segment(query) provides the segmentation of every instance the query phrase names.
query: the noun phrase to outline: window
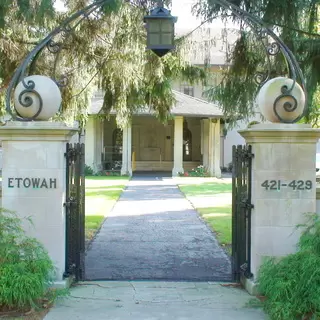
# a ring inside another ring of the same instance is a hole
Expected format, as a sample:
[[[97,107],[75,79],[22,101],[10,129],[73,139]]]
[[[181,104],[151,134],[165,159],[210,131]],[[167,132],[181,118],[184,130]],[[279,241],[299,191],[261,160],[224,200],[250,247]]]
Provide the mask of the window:
[[[192,161],[192,134],[188,127],[186,120],[183,125],[183,161]]]
[[[180,87],[180,92],[181,92],[187,95],[194,96],[194,87],[187,84],[181,84]]]

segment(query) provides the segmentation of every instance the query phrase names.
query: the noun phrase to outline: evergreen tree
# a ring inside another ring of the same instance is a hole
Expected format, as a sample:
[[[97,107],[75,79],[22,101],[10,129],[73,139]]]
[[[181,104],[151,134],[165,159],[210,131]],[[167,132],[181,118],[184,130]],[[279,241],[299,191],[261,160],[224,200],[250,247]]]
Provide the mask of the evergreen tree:
[[[174,101],[174,97],[171,88],[172,81],[178,78],[186,79],[190,82],[205,81],[206,75],[204,70],[192,66],[183,60],[182,56],[184,40],[179,40],[177,50],[160,59],[150,51],[146,51],[146,32],[143,21],[143,17],[146,13],[146,9],[155,5],[152,1],[144,0],[130,0],[132,1],[110,0],[99,10],[86,17],[76,26],[70,24],[71,29],[61,33],[55,37],[49,47],[44,49],[37,58],[37,63],[30,69],[33,74],[40,74],[52,76],[57,80],[66,80],[66,85],[62,88],[63,100],[62,112],[56,119],[71,120],[77,119],[82,123],[86,122],[88,109],[93,91],[100,87],[105,93],[104,104],[103,108],[106,114],[112,109],[116,111],[118,125],[124,126],[134,111],[142,107],[149,106],[155,113],[161,121],[166,121]],[[4,22],[1,26],[0,55],[0,93],[3,97],[9,81],[14,71],[28,52],[55,27],[76,11],[84,8],[91,1],[83,0],[65,0],[66,12],[60,13],[53,11],[53,0],[19,0],[11,4],[10,0],[7,7],[0,10]]]
[[[320,0],[230,0],[230,2],[261,19],[266,25],[277,33],[294,54],[298,61],[306,79],[309,105],[308,113],[303,120],[316,126],[320,126],[319,117],[320,59],[320,51],[319,16]],[[262,65],[266,68],[266,56],[260,40],[254,32],[248,32],[248,26],[235,15],[216,4],[215,0],[199,0],[194,9],[195,13],[204,19],[210,19],[220,15],[227,19],[231,19],[240,25],[239,37],[232,50],[229,61],[231,65],[224,73],[224,79],[219,86],[209,89],[207,93],[209,99],[218,102],[223,108],[226,116],[235,120],[241,115],[246,120],[254,113],[254,101],[258,88],[254,80],[257,74],[263,71]],[[273,75],[285,75],[286,66],[284,60],[278,56],[272,60],[272,69]]]

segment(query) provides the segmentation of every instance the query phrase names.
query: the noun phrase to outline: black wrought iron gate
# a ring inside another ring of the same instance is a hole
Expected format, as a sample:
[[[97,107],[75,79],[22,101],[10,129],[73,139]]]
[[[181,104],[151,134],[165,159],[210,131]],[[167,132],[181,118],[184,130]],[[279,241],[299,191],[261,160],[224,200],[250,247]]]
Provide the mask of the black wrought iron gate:
[[[251,203],[252,161],[253,156],[251,145],[239,145],[237,146],[233,146],[233,163],[232,186],[232,265],[233,277],[235,281],[240,281],[241,275],[250,278],[252,275],[250,270],[251,260],[251,211],[253,207]]]
[[[85,165],[85,145],[80,143],[72,144],[67,143],[65,156],[66,158],[66,200],[65,204],[66,212],[66,256],[65,277],[73,276],[76,281],[83,280],[85,271],[84,268],[85,246],[85,177],[84,173]]]

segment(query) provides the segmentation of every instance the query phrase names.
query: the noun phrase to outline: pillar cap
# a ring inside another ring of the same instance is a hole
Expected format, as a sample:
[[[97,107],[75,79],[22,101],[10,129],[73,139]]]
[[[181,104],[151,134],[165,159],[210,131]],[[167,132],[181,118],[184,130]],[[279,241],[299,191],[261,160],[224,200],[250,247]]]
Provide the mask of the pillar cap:
[[[240,130],[238,131],[241,136],[250,144],[255,143],[316,143],[320,137],[320,129],[315,129],[309,124],[297,124],[269,123],[267,124],[258,124],[250,126],[248,129]]]
[[[77,126],[69,126],[62,122],[57,122],[39,121],[29,122],[11,121],[13,122],[8,122],[4,125],[0,127],[0,141],[15,141],[50,140],[69,141],[70,138],[80,130]]]

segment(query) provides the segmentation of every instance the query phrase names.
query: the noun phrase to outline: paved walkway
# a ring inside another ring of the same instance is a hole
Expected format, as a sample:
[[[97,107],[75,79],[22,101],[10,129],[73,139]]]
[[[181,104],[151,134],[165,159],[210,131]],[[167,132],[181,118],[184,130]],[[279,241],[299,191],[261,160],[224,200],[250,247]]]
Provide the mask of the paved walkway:
[[[217,283],[169,282],[145,282],[109,282],[87,283],[71,289],[70,297],[60,300],[44,319],[47,320],[163,320],[266,320],[267,318],[261,310],[249,308],[251,297],[241,289],[229,287],[224,287]]]
[[[214,235],[199,217],[197,213],[176,186],[174,179],[166,178],[156,178],[150,177],[137,177],[130,181],[127,188],[103,225],[99,233],[89,249],[86,258],[86,276],[88,280],[176,280],[199,281],[231,281],[231,271],[230,262],[226,254],[218,244]]]

